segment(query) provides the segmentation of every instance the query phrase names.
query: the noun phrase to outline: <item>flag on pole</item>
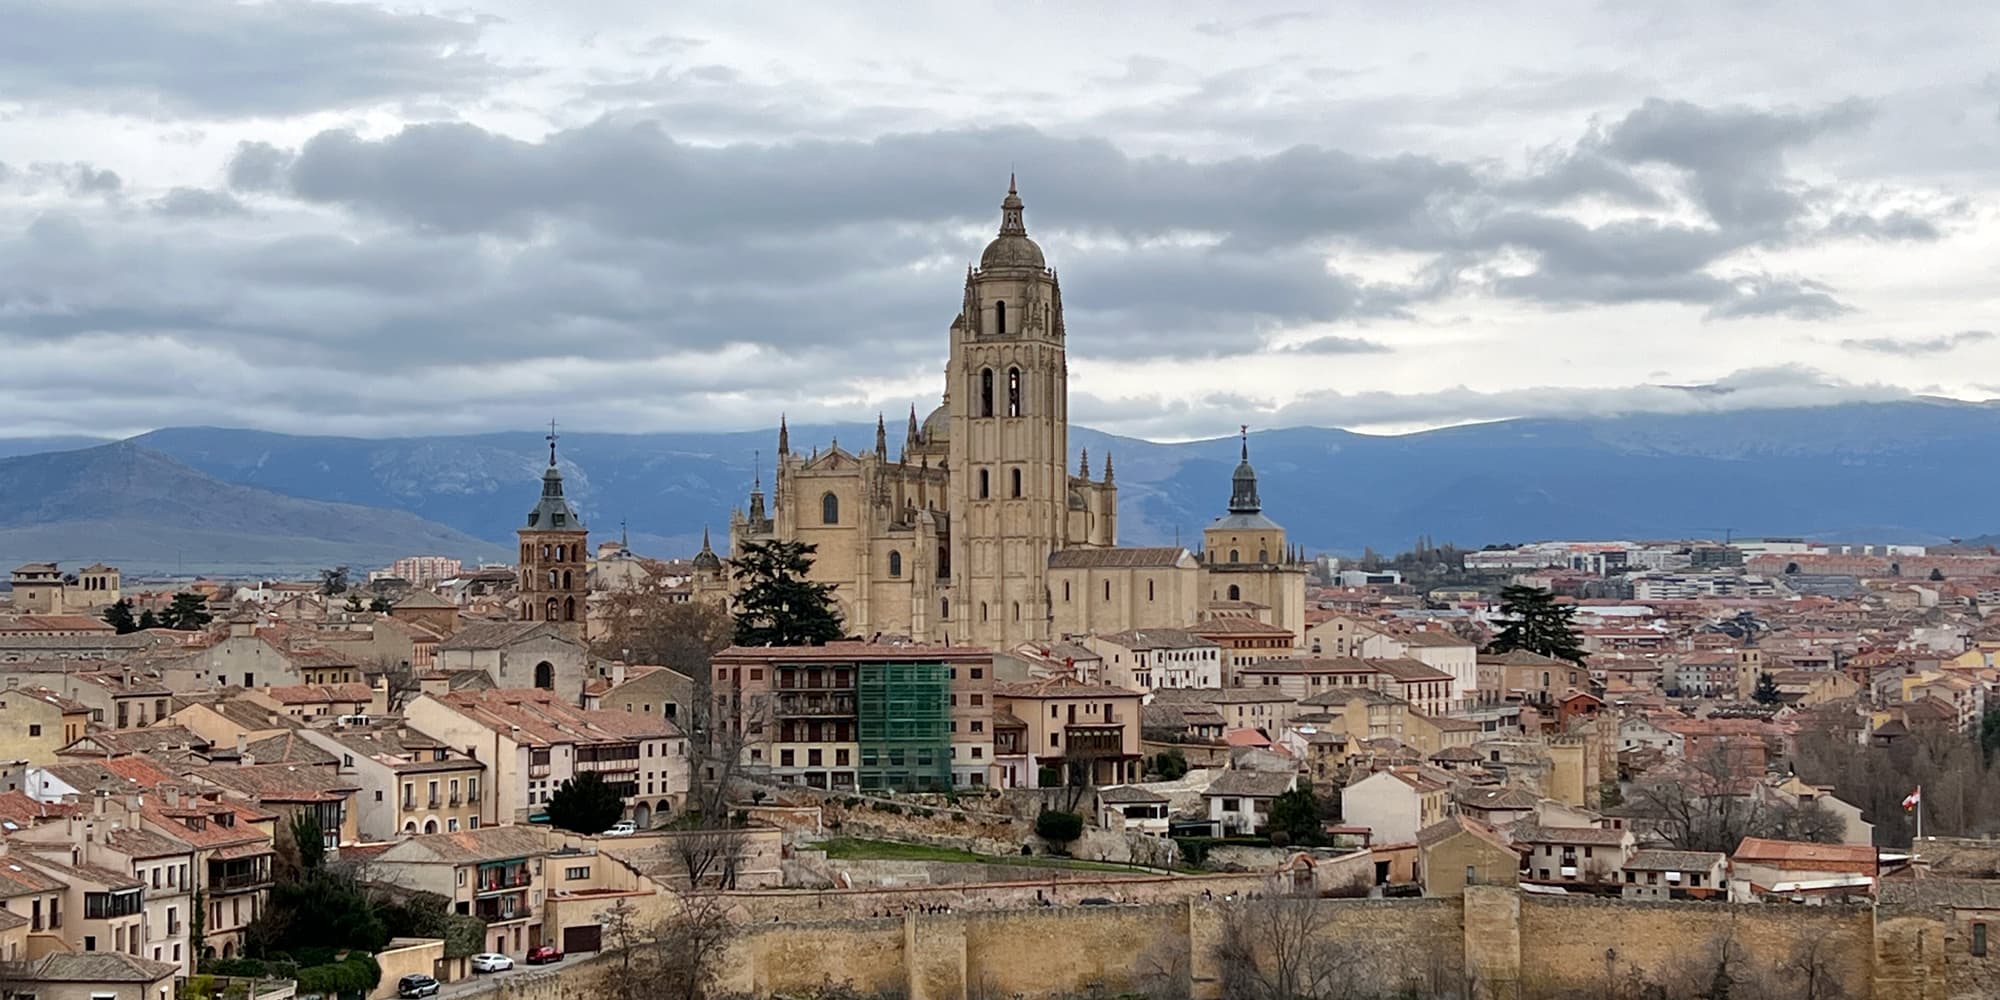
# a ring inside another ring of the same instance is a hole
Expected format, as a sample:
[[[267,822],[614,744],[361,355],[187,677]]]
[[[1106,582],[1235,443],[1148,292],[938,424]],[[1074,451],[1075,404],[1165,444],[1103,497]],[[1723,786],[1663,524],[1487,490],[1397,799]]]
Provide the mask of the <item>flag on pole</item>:
[[[1921,785],[1901,802],[1903,807],[1907,812],[1913,810],[1920,805],[1921,797]]]

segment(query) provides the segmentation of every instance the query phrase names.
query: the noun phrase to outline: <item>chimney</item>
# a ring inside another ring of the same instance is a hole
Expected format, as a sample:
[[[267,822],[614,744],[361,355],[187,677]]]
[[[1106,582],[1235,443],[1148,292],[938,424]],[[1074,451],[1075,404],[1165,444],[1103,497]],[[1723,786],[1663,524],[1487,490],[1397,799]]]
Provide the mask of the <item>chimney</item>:
[[[164,803],[167,807],[180,807],[180,794],[177,786],[169,784],[161,787]]]
[[[627,665],[623,660],[613,661],[611,668],[611,685],[615,687],[625,683],[627,674]]]
[[[100,817],[106,814],[107,803],[110,793],[108,789],[100,788],[96,790],[93,801],[92,814]]]

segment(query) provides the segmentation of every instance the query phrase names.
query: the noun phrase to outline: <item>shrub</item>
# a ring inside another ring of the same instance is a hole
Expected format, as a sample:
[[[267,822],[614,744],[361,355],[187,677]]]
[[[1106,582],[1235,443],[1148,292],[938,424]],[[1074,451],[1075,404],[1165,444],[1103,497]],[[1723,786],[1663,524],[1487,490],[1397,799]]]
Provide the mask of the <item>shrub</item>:
[[[302,993],[337,994],[365,994],[373,990],[380,981],[381,973],[379,965],[372,955],[354,953],[339,961],[328,964],[310,966],[299,969],[297,975],[298,991]]]
[[[1076,813],[1050,810],[1044,810],[1037,816],[1035,830],[1036,834],[1044,840],[1057,845],[1065,845],[1078,839],[1083,833],[1083,818]]]

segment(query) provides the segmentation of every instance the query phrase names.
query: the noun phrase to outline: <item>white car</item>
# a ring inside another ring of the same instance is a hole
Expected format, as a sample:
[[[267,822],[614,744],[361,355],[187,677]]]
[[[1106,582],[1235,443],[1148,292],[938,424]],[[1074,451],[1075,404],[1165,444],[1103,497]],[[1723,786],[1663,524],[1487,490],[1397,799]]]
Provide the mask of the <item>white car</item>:
[[[479,973],[505,971],[514,968],[514,963],[512,959],[502,954],[496,953],[481,953],[470,957],[471,965],[473,970]]]
[[[604,831],[603,836],[612,837],[633,836],[637,832],[636,824],[629,820],[620,821]]]

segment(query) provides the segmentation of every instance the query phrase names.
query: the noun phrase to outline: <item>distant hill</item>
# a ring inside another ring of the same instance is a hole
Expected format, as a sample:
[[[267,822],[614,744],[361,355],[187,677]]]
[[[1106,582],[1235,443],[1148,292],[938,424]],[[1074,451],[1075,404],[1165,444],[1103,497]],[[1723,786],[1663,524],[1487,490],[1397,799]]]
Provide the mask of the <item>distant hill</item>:
[[[1312,552],[1405,548],[1419,535],[1470,546],[1556,537],[1589,538],[1794,534],[1826,539],[1933,542],[2000,529],[2000,409],[1985,405],[1915,400],[1797,409],[1563,420],[1514,420],[1397,436],[1371,436],[1330,429],[1295,428],[1254,433],[1250,444],[1266,510]],[[222,480],[302,498],[398,509],[494,543],[506,544],[535,495],[546,446],[536,432],[368,440],[205,428],[170,428],[134,441]],[[691,553],[705,524],[724,534],[729,508],[745,499],[759,449],[768,488],[775,430],[755,432],[624,435],[569,433],[561,441],[569,491],[598,539],[616,536],[622,518],[641,552],[666,555]],[[1161,445],[1077,428],[1071,434],[1071,449],[1087,448],[1099,474],[1107,448],[1115,454],[1124,543],[1196,542],[1201,527],[1223,511],[1238,447],[1234,438]],[[873,424],[792,428],[791,440],[803,449],[837,438],[851,449],[872,443]],[[891,448],[900,444],[901,428],[890,428]]]
[[[414,552],[436,552],[471,559],[500,559],[511,551],[404,511],[326,502],[225,482],[130,441],[82,449],[0,459],[0,569],[31,561],[59,560],[71,569],[102,559],[130,573],[296,573],[344,563],[362,570]]]

